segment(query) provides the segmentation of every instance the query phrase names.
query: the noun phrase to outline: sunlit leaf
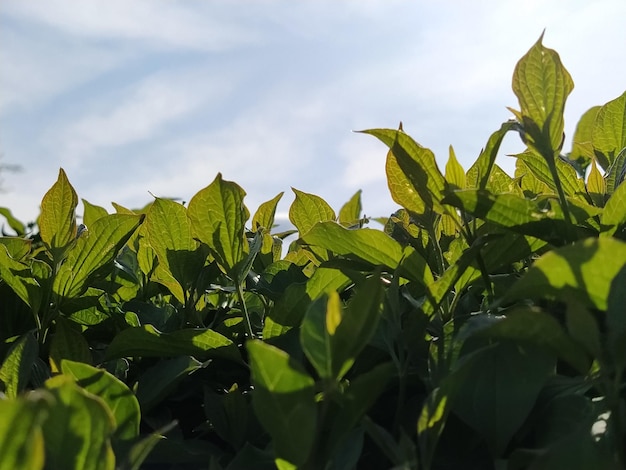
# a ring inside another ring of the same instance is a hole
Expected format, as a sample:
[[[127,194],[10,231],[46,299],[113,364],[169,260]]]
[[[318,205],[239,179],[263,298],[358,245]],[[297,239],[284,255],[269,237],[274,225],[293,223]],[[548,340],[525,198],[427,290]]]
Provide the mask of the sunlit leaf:
[[[108,215],[108,212],[103,207],[91,204],[86,199],[81,199],[84,207],[83,218],[83,223],[88,227],[99,218],[103,217]]]
[[[597,167],[594,158],[591,161],[591,169],[588,177],[587,184],[587,191],[592,200],[595,205],[599,207],[603,207],[605,203],[604,198],[605,193],[606,195],[606,183],[603,177]]]
[[[78,203],[78,198],[63,169],[60,169],[58,179],[49,191],[45,194],[41,204],[41,212],[38,221],[41,239],[52,252],[55,256],[59,255],[62,251],[76,236],[76,219],[75,210]]]
[[[358,190],[350,199],[350,200],[343,205],[339,211],[338,220],[339,223],[345,226],[350,227],[358,223],[361,217],[361,212],[362,208],[361,203],[361,190]]]
[[[11,346],[0,368],[0,380],[4,386],[4,392],[8,398],[15,398],[19,393],[24,391],[30,379],[33,364],[37,358],[39,349],[37,341],[31,332],[23,335]]]
[[[465,187],[479,189],[485,189],[489,180],[496,157],[506,133],[513,129],[514,122],[506,122],[501,125],[500,129],[494,132],[490,137],[485,148],[481,150],[479,157],[467,172]],[[463,190],[463,187],[458,188]]]
[[[302,465],[307,459],[312,448],[316,434],[317,411],[314,399],[314,381],[306,372],[303,367],[282,350],[257,340],[247,342],[253,383],[255,387],[252,403],[260,422],[268,431],[272,437],[276,456],[296,465]]]
[[[569,156],[570,159],[575,162],[584,170],[594,158],[594,153],[592,143],[592,134],[595,121],[597,114],[601,107],[599,106],[594,106],[585,112],[579,120],[577,124],[573,139],[571,154]]]
[[[195,237],[208,245],[212,253],[218,262],[227,273],[239,262],[243,259],[247,250],[247,244],[245,236],[245,223],[250,215],[244,204],[245,191],[234,182],[223,180],[220,172],[215,179],[211,184],[194,195],[189,203],[188,210],[188,215],[192,223]]]
[[[626,91],[621,96],[607,103],[601,107],[596,116],[592,132],[592,143],[595,155],[601,167],[605,170],[609,168],[617,156],[626,146]]]
[[[290,207],[289,214],[289,219],[299,231],[300,236],[305,235],[317,222],[334,221],[336,217],[332,208],[321,197],[291,188],[295,194],[295,199]]]
[[[274,223],[274,219],[278,203],[285,192],[281,192],[272,199],[261,204],[252,218],[252,231],[257,232],[262,226],[268,233],[272,230]]]

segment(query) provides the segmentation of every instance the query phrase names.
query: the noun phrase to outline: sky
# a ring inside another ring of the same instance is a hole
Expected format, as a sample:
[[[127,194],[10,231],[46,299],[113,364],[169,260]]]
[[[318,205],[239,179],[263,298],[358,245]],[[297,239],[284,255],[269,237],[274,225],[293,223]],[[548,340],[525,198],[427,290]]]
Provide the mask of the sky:
[[[144,207],[154,196],[188,199],[212,182],[218,172],[246,189],[246,204],[252,214],[261,203],[284,191],[277,219],[284,222],[294,197],[291,187],[323,197],[337,210],[361,188],[364,214],[371,217],[387,216],[397,209],[388,192],[384,168],[386,148],[372,136],[352,132],[372,128],[396,128],[401,120],[406,133],[434,152],[443,171],[450,144],[467,171],[492,132],[512,115],[506,108],[519,106],[510,86],[514,66],[545,30],[544,45],[557,50],[576,84],[566,107],[566,152],[579,116],[589,108],[620,96],[626,88],[626,0],[429,1],[371,0],[232,1],[98,0],[1,0],[0,5],[0,165],[20,165],[21,171],[1,173],[0,207],[9,207],[17,218],[27,223],[37,217],[41,200],[63,167],[79,196],[112,212],[111,201],[130,208]],[[524,150],[517,136],[507,136],[497,162],[511,173],[515,159],[506,156]]]

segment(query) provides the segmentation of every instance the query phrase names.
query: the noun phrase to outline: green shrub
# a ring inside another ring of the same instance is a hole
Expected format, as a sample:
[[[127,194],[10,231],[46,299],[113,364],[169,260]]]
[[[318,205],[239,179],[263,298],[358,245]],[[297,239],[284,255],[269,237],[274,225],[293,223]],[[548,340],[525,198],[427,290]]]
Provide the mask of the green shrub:
[[[78,198],[63,170],[43,199],[36,233],[31,233],[4,208],[1,213],[18,236],[0,237],[0,388],[0,469],[275,468],[566,469],[623,468],[626,443],[625,367],[626,363],[626,187],[626,93],[601,107],[591,108],[578,123],[571,154],[563,155],[563,109],[574,84],[555,51],[543,47],[541,38],[517,64],[512,81],[520,109],[489,138],[483,151],[466,173],[451,150],[443,175],[432,153],[399,129],[364,130],[390,147],[385,167],[391,196],[402,207],[384,221],[384,231],[364,227],[359,192],[336,213],[322,198],[296,190],[289,216],[299,235],[282,258],[282,240],[291,232],[273,233],[275,212],[282,193],[260,206],[250,221],[242,187],[219,176],[185,206],[159,197],[143,210],[133,211],[117,205],[115,215],[84,200],[83,225],[76,226]],[[502,140],[508,132],[518,132],[528,148],[516,158],[515,176],[508,176],[495,162]]]

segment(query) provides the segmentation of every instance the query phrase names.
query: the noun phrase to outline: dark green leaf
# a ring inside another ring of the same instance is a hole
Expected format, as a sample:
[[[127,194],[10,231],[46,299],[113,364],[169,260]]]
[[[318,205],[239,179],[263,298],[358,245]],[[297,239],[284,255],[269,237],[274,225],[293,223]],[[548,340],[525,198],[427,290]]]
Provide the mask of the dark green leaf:
[[[4,392],[8,398],[15,398],[20,392],[24,391],[29,382],[33,365],[37,358],[39,349],[37,341],[31,331],[23,335],[11,346],[0,368],[0,380],[4,385]]]

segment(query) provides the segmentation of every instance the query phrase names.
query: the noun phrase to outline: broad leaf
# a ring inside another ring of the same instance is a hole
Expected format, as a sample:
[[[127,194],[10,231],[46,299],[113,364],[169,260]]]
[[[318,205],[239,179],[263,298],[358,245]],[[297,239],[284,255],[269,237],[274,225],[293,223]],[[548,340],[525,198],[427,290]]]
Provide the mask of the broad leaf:
[[[544,157],[553,160],[562,145],[564,124],[563,114],[566,100],[574,86],[571,76],[563,66],[558,55],[554,50],[544,47],[542,43],[543,33],[537,42],[517,64],[514,72],[512,86],[519,101],[520,111],[517,116],[524,129],[526,143]]]
[[[252,402],[259,420],[272,436],[276,456],[298,466],[305,463],[312,448],[316,434],[317,411],[314,396],[314,382],[301,365],[296,362],[285,352],[277,348],[257,340],[247,342],[253,383],[255,387]]]
[[[81,294],[86,288],[89,277],[108,263],[112,262],[122,247],[132,235],[143,219],[143,216],[122,214],[113,214],[97,219],[88,230],[81,235],[69,251],[66,260],[61,266],[54,280],[53,287],[54,292],[61,298],[73,298]]]
[[[504,302],[527,298],[537,299],[542,298],[550,298],[566,301],[576,300],[591,308],[606,310],[610,286],[613,279],[626,263],[626,243],[612,238],[590,238],[549,252],[537,260],[520,280],[509,289],[502,300]]]
[[[48,394],[42,391],[38,391],[25,398],[14,400],[0,400],[0,456],[0,470],[42,470],[44,466],[45,455],[43,435],[41,425],[47,416],[51,398]]]
[[[187,214],[192,222],[195,237],[208,245],[213,255],[226,273],[230,272],[235,265],[243,259],[247,250],[247,244],[245,236],[245,223],[250,215],[244,204],[245,191],[236,183],[223,180],[220,172],[211,184],[194,195],[189,203]]]
[[[558,176],[565,194],[571,197],[576,197],[584,200],[585,188],[584,181],[578,177],[575,169],[569,164],[564,162],[559,158],[555,160]],[[547,162],[542,156],[530,150],[528,150],[520,154],[516,155],[518,159],[522,160],[533,174],[556,194],[557,189],[553,179]]]
[[[600,172],[597,168],[595,159],[591,159],[591,168],[587,182],[587,191],[594,204],[598,207],[603,207],[605,203],[604,199],[606,192],[606,183]]]
[[[289,210],[289,219],[298,230],[300,236],[305,235],[317,222],[334,221],[336,217],[334,212],[327,202],[318,196],[300,191],[294,188],[291,188],[295,194],[295,199]]]
[[[60,375],[48,380],[46,386],[56,400],[55,405],[50,408],[48,417],[43,425],[43,432],[46,451],[46,466],[49,468],[73,470],[113,470],[115,466],[115,458],[110,441],[115,429],[115,421],[110,411],[103,400],[89,393],[72,381],[70,377]]]
[[[505,136],[514,126],[514,122],[506,122],[501,125],[500,129],[492,134],[489,139],[485,148],[481,152],[477,160],[470,168],[467,173],[465,187],[479,189],[485,189],[489,180],[494,163],[501,144]],[[464,189],[464,186],[459,186],[459,189]]]
[[[122,439],[131,439],[139,436],[140,413],[139,404],[135,395],[124,383],[106,371],[81,362],[62,360],[61,365],[62,373],[75,379],[78,385],[85,389],[86,391],[103,399],[113,415],[116,423],[115,437]]]
[[[335,367],[333,367],[333,337],[340,322],[343,314],[341,300],[336,292],[332,291],[320,297],[310,304],[304,316],[300,330],[300,342],[306,356],[322,379],[330,379],[334,378]]]
[[[63,169],[60,169],[57,181],[45,195],[41,204],[41,212],[38,221],[41,239],[52,252],[55,258],[61,254],[63,250],[76,236],[76,219],[75,210],[78,203],[78,198]]]
[[[278,203],[285,192],[281,192],[272,199],[261,204],[252,218],[252,231],[255,232],[262,228],[264,228],[269,233],[272,229],[274,225],[274,219]]]
[[[15,398],[20,392],[24,391],[30,379],[33,364],[37,358],[39,349],[37,341],[31,331],[23,335],[11,346],[0,368],[0,380],[4,385],[4,392],[8,398]]]
[[[401,130],[381,129],[372,129],[361,132],[373,135],[383,142],[390,150],[387,156],[386,168],[389,187],[393,200],[408,210],[422,215],[428,210],[442,211],[439,201],[446,186],[446,182],[437,165],[434,154],[428,149],[421,146]]]
[[[58,317],[55,321],[55,328],[50,345],[49,360],[52,372],[57,373],[61,371],[61,362],[65,359],[91,364],[93,360],[89,345],[87,341],[75,323],[62,317]]]
[[[103,207],[91,204],[86,199],[81,199],[84,207],[83,218],[83,223],[89,228],[96,220],[109,214]]]
[[[445,168],[445,178],[448,184],[453,189],[465,189],[466,185],[466,177],[464,169],[458,161],[452,146],[449,146],[449,156],[448,161]]]
[[[343,225],[352,228],[356,225],[358,226],[359,222],[361,218],[361,212],[362,208],[361,203],[361,190],[358,190],[341,208],[339,212],[338,218],[338,222]]]
[[[592,132],[592,142],[595,155],[600,165],[605,171],[609,168],[617,156],[626,146],[626,91],[621,96],[605,104],[597,113]]]
[[[147,236],[147,240],[157,256],[159,263],[180,285],[184,293],[188,293],[196,281],[204,264],[205,260],[197,242],[193,237],[191,223],[187,215],[187,209],[180,204],[170,200],[157,198],[151,206],[147,214],[145,222]]]
[[[603,234],[610,235],[615,233],[618,227],[626,223],[626,184],[620,184],[610,197],[606,203],[603,211],[600,217],[600,221],[602,225],[607,227],[608,231]]]
[[[592,134],[595,121],[597,114],[601,107],[599,106],[594,106],[585,112],[579,120],[577,124],[573,139],[572,150],[569,156],[570,160],[574,161],[581,169],[585,169],[595,157],[592,144]]]
[[[107,348],[105,356],[107,360],[122,357],[170,357],[182,355],[190,355],[202,360],[219,357],[239,362],[241,358],[238,349],[232,341],[211,329],[182,329],[169,333],[162,333],[149,324],[141,327],[134,327],[123,330],[115,336]]]
[[[0,213],[6,220],[10,228],[14,231],[16,235],[20,237],[25,235],[26,228],[22,222],[21,222],[12,215],[11,210],[5,207],[0,207]]]

